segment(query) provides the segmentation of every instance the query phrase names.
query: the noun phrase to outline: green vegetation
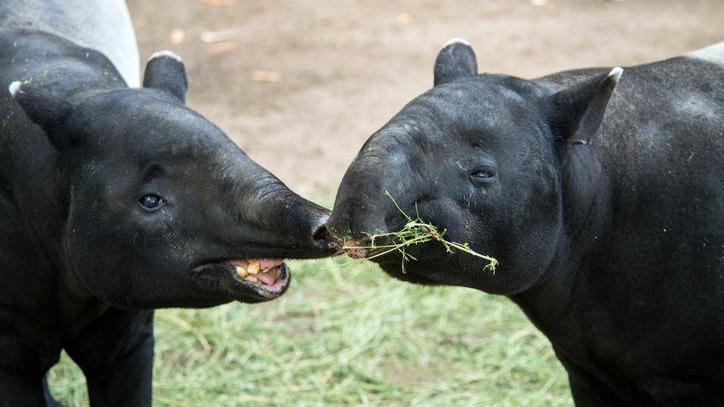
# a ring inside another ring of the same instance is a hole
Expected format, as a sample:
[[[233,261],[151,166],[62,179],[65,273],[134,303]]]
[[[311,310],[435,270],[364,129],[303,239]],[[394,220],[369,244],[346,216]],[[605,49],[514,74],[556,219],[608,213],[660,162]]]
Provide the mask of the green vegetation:
[[[548,341],[532,326],[514,304],[502,297],[489,296],[471,289],[422,287],[391,280],[370,263],[361,261],[349,265],[349,258],[291,263],[294,279],[290,291],[280,299],[269,303],[250,305],[237,303],[206,310],[163,310],[156,313],[156,363],[154,373],[154,397],[156,406],[335,405],[409,405],[543,406],[571,405],[565,373],[553,354]],[[79,371],[64,354],[63,361],[50,372],[49,379],[53,393],[65,406],[87,405],[85,382]]]
[[[471,249],[468,243],[451,242],[444,238],[445,230],[441,231],[434,225],[423,220],[417,212],[415,219],[403,211],[389,192],[385,190],[385,195],[389,198],[402,215],[406,218],[407,222],[399,231],[370,235],[368,244],[344,244],[342,248],[344,251],[369,250],[368,255],[364,257],[368,260],[394,252],[398,252],[402,259],[401,267],[403,274],[405,270],[405,262],[417,260],[405,250],[409,247],[433,241],[441,243],[449,254],[454,253],[454,249],[463,253],[480,258],[489,262],[482,269],[495,273],[498,262],[495,258],[478,253]],[[385,244],[377,244],[381,239]]]

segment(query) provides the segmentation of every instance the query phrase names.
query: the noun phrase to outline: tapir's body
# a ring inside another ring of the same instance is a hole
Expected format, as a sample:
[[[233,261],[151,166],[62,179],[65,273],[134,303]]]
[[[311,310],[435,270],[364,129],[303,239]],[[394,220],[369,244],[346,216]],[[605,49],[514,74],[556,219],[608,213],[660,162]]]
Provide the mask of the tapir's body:
[[[599,133],[584,146],[571,146],[576,158],[568,157],[571,179],[564,198],[568,238],[551,266],[558,278],[546,278],[526,292],[511,296],[550,339],[558,356],[568,370],[576,402],[581,405],[653,404],[708,405],[724,404],[724,64],[724,43],[698,54],[624,69],[624,76],[610,99]],[[535,82],[554,88],[605,73],[606,68],[555,74]],[[701,59],[715,51],[720,59]]]
[[[402,208],[446,230],[449,241],[469,242],[476,251],[499,259],[496,273],[485,272],[480,260],[460,253],[451,256],[433,245],[425,249],[407,248],[419,261],[410,261],[400,273],[400,259],[388,256],[374,259],[394,277],[417,283],[461,285],[511,297],[547,336],[568,372],[576,405],[724,405],[724,42],[678,58],[621,69],[602,68],[567,71],[529,81],[502,75],[478,75],[473,52],[464,42],[453,42],[440,52],[435,70],[436,87],[411,102],[367,142],[343,179],[329,224],[333,234],[361,239],[365,234],[396,230],[402,222],[396,208],[384,199],[387,191]]]
[[[272,175],[248,158],[221,130],[184,105],[187,82],[182,62],[170,52],[157,53],[147,64],[143,87],[130,89],[126,85],[138,86],[137,57],[132,28],[123,1],[26,1],[0,2],[0,185],[0,406],[54,405],[44,376],[65,349],[86,375],[91,405],[150,406],[153,345],[153,309],[161,307],[206,307],[233,301],[256,302],[274,299],[286,291],[291,277],[280,257],[310,257],[325,255],[324,243],[312,240],[312,232],[326,217],[325,210],[297,196]],[[247,276],[246,267],[256,267],[254,276]]]

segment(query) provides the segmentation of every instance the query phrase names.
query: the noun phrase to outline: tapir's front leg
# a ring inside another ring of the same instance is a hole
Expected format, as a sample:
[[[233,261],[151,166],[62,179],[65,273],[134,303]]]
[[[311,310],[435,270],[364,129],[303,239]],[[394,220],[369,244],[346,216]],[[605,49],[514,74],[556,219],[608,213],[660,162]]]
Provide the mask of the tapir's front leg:
[[[0,332],[0,406],[57,406],[57,402],[52,398],[48,390],[45,375],[50,367],[56,363],[60,354],[60,345],[54,341],[40,342],[33,341],[17,335],[5,332]]]
[[[153,311],[137,312],[111,308],[102,316],[89,325],[71,342],[66,344],[66,350],[71,357],[82,369],[86,377],[91,406],[150,406],[152,393],[152,376],[154,339],[153,334]]]
[[[44,377],[33,374],[21,374],[0,370],[0,406],[24,406],[31,407],[35,406],[42,407],[50,406],[52,407],[61,406],[50,394]]]
[[[587,371],[579,366],[558,349],[554,349],[557,356],[568,372],[569,382],[574,403],[578,407],[594,407],[617,406],[626,404],[618,398],[613,391],[602,382]]]

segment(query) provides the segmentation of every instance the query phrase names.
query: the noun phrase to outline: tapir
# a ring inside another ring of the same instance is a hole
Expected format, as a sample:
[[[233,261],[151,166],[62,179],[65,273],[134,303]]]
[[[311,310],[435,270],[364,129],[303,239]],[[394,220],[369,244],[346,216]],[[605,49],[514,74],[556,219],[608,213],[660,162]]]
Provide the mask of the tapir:
[[[433,241],[406,248],[407,263],[398,252],[373,258],[384,271],[397,278],[417,284],[462,286],[509,297],[549,339],[556,355],[567,371],[574,402],[579,406],[656,405],[724,405],[724,42],[670,59],[628,67],[602,67],[561,72],[530,80],[502,74],[480,73],[473,49],[463,40],[453,40],[439,51],[434,68],[434,87],[411,101],[366,142],[343,177],[326,231],[344,249],[358,256],[370,256],[385,240],[369,241],[371,236],[399,231],[412,215],[435,226],[447,241],[470,245],[472,251],[498,260],[494,273],[487,261]]]
[[[126,5],[122,0],[17,0],[0,2],[0,98],[0,382],[0,406],[55,405],[45,377],[64,349],[86,374],[90,405],[145,406],[152,404],[153,310],[164,307],[208,307],[235,301],[251,303],[276,299],[288,289],[291,277],[283,259],[320,257],[329,253],[328,244],[319,233],[329,211],[298,196],[239,149],[221,129],[185,105],[187,79],[181,58],[170,52],[156,53],[147,63],[141,88],[136,44]]]

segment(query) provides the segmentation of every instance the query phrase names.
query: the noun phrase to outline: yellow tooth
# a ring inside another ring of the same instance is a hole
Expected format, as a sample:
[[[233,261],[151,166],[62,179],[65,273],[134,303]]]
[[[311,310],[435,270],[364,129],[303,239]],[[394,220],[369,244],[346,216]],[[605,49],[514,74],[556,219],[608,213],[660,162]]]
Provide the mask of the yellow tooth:
[[[245,278],[249,281],[254,283],[258,283],[259,281],[256,277],[252,276],[248,276],[250,277]]]
[[[260,269],[260,265],[259,262],[253,262],[249,264],[247,270],[248,273],[253,275],[258,273]]]
[[[241,266],[236,266],[236,272],[239,277],[243,278],[247,276],[248,274],[246,270]]]

